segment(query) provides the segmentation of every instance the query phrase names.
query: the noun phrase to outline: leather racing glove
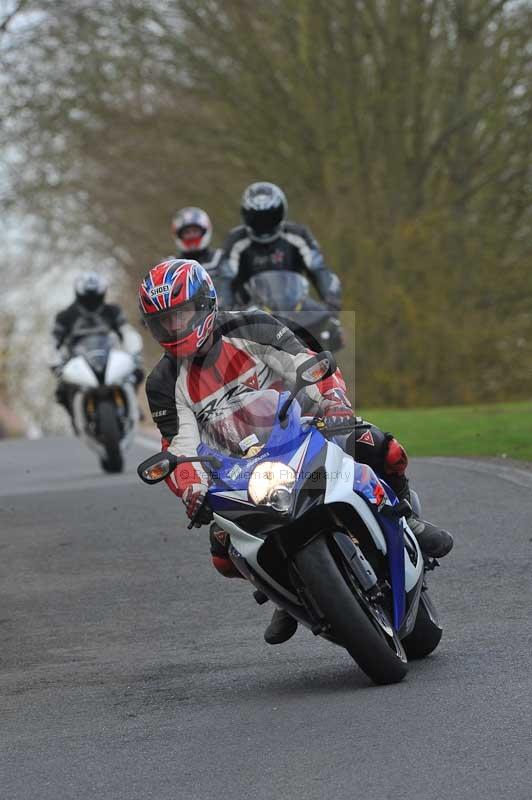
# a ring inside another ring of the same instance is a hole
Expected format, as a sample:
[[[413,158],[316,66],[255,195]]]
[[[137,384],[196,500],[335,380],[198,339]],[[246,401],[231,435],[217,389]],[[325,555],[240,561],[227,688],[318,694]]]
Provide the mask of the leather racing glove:
[[[211,522],[213,518],[213,513],[208,505],[204,504],[208,487],[204,484],[192,484],[186,488],[182,496],[183,503],[184,503],[187,515],[192,520],[198,512],[198,516],[194,520],[194,527],[200,527]]]

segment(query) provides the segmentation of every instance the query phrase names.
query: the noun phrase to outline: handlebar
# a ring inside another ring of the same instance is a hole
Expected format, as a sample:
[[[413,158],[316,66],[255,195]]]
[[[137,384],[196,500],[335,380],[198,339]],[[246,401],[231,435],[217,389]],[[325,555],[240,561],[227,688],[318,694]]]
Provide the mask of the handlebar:
[[[341,433],[350,433],[356,430],[367,430],[371,428],[371,424],[362,422],[351,422],[341,423],[334,425],[327,425],[323,418],[319,418],[312,421],[310,424],[318,429],[322,435],[333,435]]]

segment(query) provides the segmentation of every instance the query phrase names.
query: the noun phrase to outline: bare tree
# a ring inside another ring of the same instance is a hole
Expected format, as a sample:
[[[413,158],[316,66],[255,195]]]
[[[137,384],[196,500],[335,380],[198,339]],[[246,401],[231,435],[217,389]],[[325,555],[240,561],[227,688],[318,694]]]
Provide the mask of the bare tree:
[[[75,249],[88,242],[105,256],[111,252],[134,280],[172,247],[168,220],[177,206],[192,203],[208,208],[219,232],[238,221],[238,198],[246,182],[263,177],[283,184],[293,215],[310,224],[345,284],[346,305],[357,311],[357,368],[364,401],[411,404],[522,396],[532,388],[519,366],[532,341],[527,299],[532,289],[530,176],[532,99],[530,94],[532,9],[529,3],[494,0],[327,0],[165,0],[147,5],[139,0],[31,0],[40,23],[11,33],[1,51],[6,68],[1,84],[10,191],[3,204],[36,215]]]

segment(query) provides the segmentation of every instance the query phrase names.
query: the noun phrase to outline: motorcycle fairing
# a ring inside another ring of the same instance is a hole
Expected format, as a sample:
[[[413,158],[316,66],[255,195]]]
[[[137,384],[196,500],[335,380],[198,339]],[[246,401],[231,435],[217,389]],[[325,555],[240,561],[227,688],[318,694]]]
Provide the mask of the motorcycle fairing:
[[[63,381],[85,388],[95,388],[100,384],[95,374],[84,357],[80,355],[71,358],[66,364],[63,369],[62,376]]]
[[[105,371],[105,376],[104,381],[106,385],[118,384],[122,384],[134,370],[135,364],[133,359],[129,353],[116,349],[112,349],[109,354]]]
[[[101,350],[107,360],[104,373],[98,375],[88,359],[88,352],[84,355],[83,348],[79,347],[79,354],[72,357],[66,364],[63,370],[63,380],[80,388],[73,397],[72,408],[75,425],[79,437],[101,458],[105,458],[105,447],[88,431],[88,421],[84,408],[85,398],[87,394],[102,398],[107,396],[114,401],[113,395],[115,386],[119,386],[128,413],[123,417],[123,434],[119,444],[122,454],[131,446],[136,430],[139,414],[135,390],[128,378],[134,368],[134,361],[130,354],[113,348],[105,348],[102,343]]]
[[[379,521],[387,542],[388,564],[392,586],[393,606],[393,621],[395,630],[399,630],[404,618],[406,605],[405,590],[406,592],[405,577],[406,557],[402,529],[397,520],[380,515]]]
[[[367,465],[355,462],[355,476],[354,487],[357,494],[364,497],[377,515],[378,521],[385,538],[389,570],[393,593],[393,620],[395,629],[398,630],[404,619],[406,604],[405,567],[407,567],[405,553],[402,528],[398,520],[383,515],[380,511],[383,505],[393,506],[398,504],[398,500],[391,488],[378,478],[374,471]],[[378,486],[383,491],[384,495],[378,491]],[[377,501],[380,495],[381,501]]]
[[[351,505],[367,527],[377,548],[387,556],[393,600],[393,626],[398,631],[404,619],[406,607],[406,592],[412,591],[419,581],[422,569],[421,564],[414,565],[406,553],[403,540],[403,531],[400,521],[380,514],[378,508],[383,505],[395,505],[398,501],[391,489],[379,479],[370,467],[356,462],[333,441],[327,441],[317,429],[302,431],[299,406],[295,400],[284,427],[277,421],[262,452],[253,459],[237,458],[223,455],[202,443],[198,448],[198,455],[216,455],[222,462],[209,489],[209,497],[215,516],[224,529],[236,537],[233,543],[236,558],[254,554],[252,568],[261,570],[256,558],[256,552],[264,540],[256,536],[254,546],[250,548],[249,534],[237,524],[253,509],[253,513],[262,513],[282,525],[307,512],[308,508],[320,501],[326,504],[342,503]],[[286,518],[267,507],[256,506],[248,497],[247,488],[251,472],[256,465],[267,460],[281,460],[295,469],[297,478],[293,491],[294,501],[291,514]],[[297,499],[306,480],[321,468],[325,471],[325,496],[317,494],[305,508],[298,505]],[[284,403],[288,393],[281,393],[278,408]],[[375,492],[377,486],[382,486],[382,492]],[[219,515],[229,513],[231,519]],[[242,470],[237,476],[235,466]]]
[[[355,508],[372,534],[376,544],[387,556],[393,599],[393,623],[396,630],[400,629],[405,617],[407,596],[418,586],[422,570],[422,559],[415,536],[410,537],[410,542],[417,550],[417,557],[415,565],[407,554],[404,544],[403,521],[381,513],[380,509],[385,505],[394,507],[399,502],[393,491],[385,482],[380,480],[373,470],[368,466],[354,461],[341,450],[342,456],[332,457],[332,447],[339,447],[330,441],[331,456],[327,465],[329,475],[334,468],[340,477],[336,485],[326,495],[325,502],[348,501]],[[352,483],[355,496],[364,499],[364,505],[352,502],[346,489],[351,479],[350,462],[354,465]],[[379,485],[385,493],[379,505],[375,490]]]
[[[247,489],[250,476],[254,468],[263,461],[280,460],[277,448],[270,448],[269,442],[267,448],[255,459],[239,459],[222,456],[222,466],[217,470],[214,483],[209,490],[210,503],[213,511],[249,513],[250,507],[258,514],[274,517],[281,525],[284,518],[268,506],[256,506],[249,498]],[[283,462],[292,467],[296,474],[296,483],[293,491],[294,503],[296,505],[303,483],[311,477],[318,464],[316,460],[322,448],[322,442],[317,441],[315,431],[305,435],[301,444],[288,460],[289,451],[284,453]],[[219,453],[202,444],[197,448],[200,455],[215,455],[220,458]],[[298,507],[296,516],[301,516],[308,508]],[[230,474],[235,475],[235,466],[242,471],[234,479]]]
[[[281,585],[269,574],[263,570],[257,559],[258,551],[263,544],[263,539],[247,532],[236,523],[228,520],[214,513],[214,520],[230,534],[231,542],[231,557],[236,560],[239,569],[251,580],[253,572],[264,578],[268,584],[273,585],[277,592],[288,598],[294,603],[299,604],[298,597]]]
[[[322,444],[316,444],[310,448],[310,442],[316,431],[306,432],[301,429],[299,404],[294,400],[284,428],[279,422],[274,426],[260,454],[251,459],[223,454],[202,442],[197,449],[198,456],[214,456],[221,461],[221,465],[212,475],[214,482],[209,491],[210,498],[213,510],[231,509],[236,504],[254,506],[247,496],[249,479],[254,468],[259,464],[266,461],[281,461],[294,468],[298,477],[306,463],[318,453]],[[289,392],[284,392],[279,395],[278,410],[289,397]]]

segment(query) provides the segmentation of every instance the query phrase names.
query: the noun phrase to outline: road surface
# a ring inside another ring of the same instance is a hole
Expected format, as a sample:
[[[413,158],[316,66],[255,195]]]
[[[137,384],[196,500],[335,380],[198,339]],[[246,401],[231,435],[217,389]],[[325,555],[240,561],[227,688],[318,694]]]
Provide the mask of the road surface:
[[[374,688],[344,652],[302,629],[286,644],[270,648],[261,637],[273,609],[255,604],[248,584],[216,575],[209,563],[207,530],[188,532],[180,506],[164,486],[146,487],[134,475],[134,465],[150,452],[137,445],[130,457],[127,475],[102,476],[92,455],[79,442],[66,438],[0,442],[0,797],[4,800],[248,800],[385,800],[466,800],[530,800],[532,773],[532,591],[530,578],[532,543],[532,474],[508,469],[501,478],[496,467],[463,460],[426,459],[414,462],[412,471],[428,517],[445,523],[456,535],[456,547],[430,582],[446,630],[439,650],[424,662],[413,665],[405,682],[394,686]]]

